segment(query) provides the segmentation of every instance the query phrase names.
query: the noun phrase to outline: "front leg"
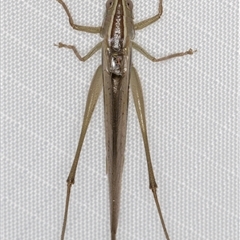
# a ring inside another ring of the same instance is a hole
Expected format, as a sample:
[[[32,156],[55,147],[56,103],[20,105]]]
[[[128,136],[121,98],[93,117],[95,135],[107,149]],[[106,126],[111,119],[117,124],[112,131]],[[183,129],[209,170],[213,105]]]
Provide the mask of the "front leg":
[[[61,0],[57,0],[62,6],[64,9],[66,13],[69,18],[69,22],[73,29],[80,31],[82,31],[90,33],[100,33],[101,27],[97,27],[85,26],[75,24],[73,20],[69,10],[66,4]]]
[[[57,46],[57,44],[53,44],[56,46],[60,48],[67,48],[73,50],[74,53],[79,60],[84,62],[85,61],[88,59],[100,49],[102,45],[102,42],[100,42],[93,48],[83,57],[81,56],[75,46],[71,45],[67,45],[60,42]]]
[[[152,17],[147,19],[135,24],[134,27],[135,30],[139,30],[144,28],[155,22],[159,19],[160,19],[161,16],[163,12],[162,0],[160,0],[159,3],[158,14],[156,14],[156,15]]]

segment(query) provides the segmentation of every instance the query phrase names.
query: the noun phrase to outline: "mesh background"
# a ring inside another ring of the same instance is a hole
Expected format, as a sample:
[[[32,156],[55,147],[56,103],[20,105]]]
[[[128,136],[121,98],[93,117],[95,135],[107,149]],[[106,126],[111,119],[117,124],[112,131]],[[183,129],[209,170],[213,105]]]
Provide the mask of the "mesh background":
[[[160,21],[136,33],[135,41],[156,57],[187,50],[191,48],[199,50],[196,54],[159,63],[152,63],[134,50],[133,62],[139,73],[144,91],[149,140],[153,164],[158,187],[158,194],[171,240],[201,239],[222,240],[239,240],[239,162],[237,122],[237,80],[239,4],[236,0],[209,1],[173,0],[165,0],[163,16]],[[99,36],[86,33],[73,31],[69,25],[65,12],[57,1],[45,1],[18,0],[14,1],[0,1],[1,13],[0,56],[1,91],[0,100],[1,113],[0,118],[0,152],[1,160],[0,177],[0,240],[60,239],[66,191],[66,181],[75,152],[80,130],[88,89],[95,70],[101,61],[101,50],[85,63],[79,62],[70,50],[54,48],[53,43],[63,42],[76,45],[81,54],[85,54],[101,40]],[[72,189],[71,201],[66,235],[66,239],[110,239],[108,190],[107,179],[105,173],[105,157],[103,111],[103,102],[101,94],[86,136],[76,177],[76,182]],[[164,239],[163,233],[151,193],[148,188],[148,177],[144,149],[136,114],[131,96],[130,100],[124,173],[118,236],[119,240],[146,240]],[[106,0],[66,0],[76,24],[96,26],[101,25]],[[158,0],[146,1],[133,1],[135,23],[157,13]]]

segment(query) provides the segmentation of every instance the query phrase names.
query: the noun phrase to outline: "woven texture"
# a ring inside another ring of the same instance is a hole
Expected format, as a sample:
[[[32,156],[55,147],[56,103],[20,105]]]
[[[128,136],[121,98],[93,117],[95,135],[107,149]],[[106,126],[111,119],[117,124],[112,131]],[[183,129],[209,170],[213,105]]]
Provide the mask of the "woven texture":
[[[240,240],[239,231],[239,147],[237,125],[237,91],[238,31],[239,9],[238,0],[224,1],[163,0],[164,11],[160,20],[147,28],[136,33],[135,41],[154,56],[159,57],[193,48],[199,51],[193,55],[177,58],[161,63],[153,63],[137,52],[133,51],[133,61],[141,79],[145,100],[147,122],[150,146],[155,175],[158,185],[158,195],[171,240]],[[0,78],[1,82],[0,105],[0,155],[1,159],[0,176],[0,240],[50,240],[60,239],[66,192],[66,179],[73,160],[80,131],[87,94],[93,74],[101,61],[101,50],[86,62],[80,62],[70,50],[54,48],[54,43],[60,42],[75,45],[83,56],[102,39],[97,35],[74,31],[70,26],[65,12],[57,1],[47,1],[17,0],[19,1],[0,1],[0,21],[1,26],[0,45]],[[108,183],[105,171],[105,156],[103,110],[103,100],[101,94],[86,136],[77,171],[76,181],[72,191],[66,236],[66,240],[103,240],[110,239],[110,229],[108,191]],[[164,236],[152,195],[148,187],[148,176],[143,143],[132,97],[130,97],[126,148],[118,236],[117,240],[164,240]],[[66,0],[76,24],[96,26],[101,25],[106,0]],[[157,14],[158,0],[147,1],[133,0],[135,23]]]

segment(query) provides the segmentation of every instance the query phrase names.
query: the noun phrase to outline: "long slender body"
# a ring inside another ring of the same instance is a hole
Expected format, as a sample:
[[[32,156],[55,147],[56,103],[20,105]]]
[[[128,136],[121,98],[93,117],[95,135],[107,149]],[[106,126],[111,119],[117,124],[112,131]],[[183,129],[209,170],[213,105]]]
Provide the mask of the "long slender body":
[[[159,19],[162,14],[162,0],[159,1],[159,8],[158,13],[154,16],[138,23],[134,24],[132,11],[133,7],[131,0],[108,0],[106,4],[106,12],[102,27],[91,27],[78,25],[74,23],[71,15],[65,3],[61,0],[57,0],[63,7],[69,19],[69,23],[75,30],[93,33],[99,33],[104,40],[99,43],[85,56],[81,57],[75,46],[58,43],[58,47],[71,49],[80,61],[85,61],[93,55],[93,54],[102,48],[102,63],[96,71],[91,84],[88,95],[80,137],[74,160],[67,180],[67,190],[64,219],[63,224],[61,238],[63,240],[65,235],[71,187],[75,181],[75,175],[82,146],[87,129],[93,112],[100,93],[103,87],[104,99],[104,113],[105,125],[106,147],[106,169],[109,181],[110,212],[111,230],[111,239],[116,240],[120,202],[121,183],[124,161],[128,108],[129,88],[131,88],[135,106],[140,125],[145,149],[149,176],[149,186],[152,191],[154,199],[165,235],[166,239],[170,240],[164,221],[156,191],[157,187],[152,166],[147,136],[146,122],[142,90],[139,77],[137,71],[132,65],[132,48],[138,51],[153,62],[163,61],[174,57],[183,56],[195,52],[191,49],[185,52],[176,53],[162,58],[156,58],[152,56],[140,46],[133,42],[135,31],[146,27]]]
[[[126,5],[126,1],[118,0],[112,6],[108,5],[106,6],[111,10],[107,12],[103,25],[102,34],[104,37],[102,49],[103,84],[104,103],[105,126],[107,171],[109,182],[110,206],[111,232],[113,240],[114,239],[117,231],[118,219],[120,203],[121,181],[124,162],[124,156],[126,137],[127,118],[129,93],[130,75],[132,49],[130,44],[132,36],[128,34],[128,27],[130,27],[133,33],[133,25],[131,16],[126,12],[131,9]]]

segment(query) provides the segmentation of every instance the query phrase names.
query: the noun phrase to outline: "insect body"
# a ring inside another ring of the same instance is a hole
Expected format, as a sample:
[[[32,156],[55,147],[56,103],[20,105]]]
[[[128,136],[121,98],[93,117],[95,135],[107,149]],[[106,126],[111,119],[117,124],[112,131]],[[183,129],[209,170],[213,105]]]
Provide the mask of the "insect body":
[[[133,6],[131,0],[108,0],[106,4],[106,12],[102,27],[92,27],[77,25],[74,23],[70,13],[65,3],[61,0],[56,0],[61,4],[69,18],[70,25],[76,30],[92,33],[100,33],[103,40],[94,47],[86,56],[82,57],[74,46],[60,43],[56,46],[72,49],[80,61],[85,61],[93,55],[93,54],[102,48],[102,63],[96,71],[89,90],[80,137],[75,157],[67,181],[67,192],[64,219],[61,238],[63,240],[65,233],[70,194],[71,187],[74,183],[76,170],[80,153],[86,132],[100,92],[103,87],[104,99],[105,136],[106,140],[106,168],[109,181],[110,209],[111,235],[112,240],[116,240],[120,202],[121,180],[123,171],[127,121],[129,92],[129,86],[131,89],[143,138],[146,154],[149,177],[149,186],[153,193],[154,198],[166,239],[170,239],[164,222],[156,192],[157,185],[155,180],[150,155],[147,134],[144,105],[141,85],[137,71],[132,65],[132,48],[138,51],[150,60],[155,62],[189,54],[193,54],[193,50],[189,50],[185,52],[173,54],[162,58],[156,59],[133,41],[135,31],[143,28],[158,20],[162,14],[162,1],[160,0],[158,13],[154,16],[138,23],[134,24],[132,12]]]

